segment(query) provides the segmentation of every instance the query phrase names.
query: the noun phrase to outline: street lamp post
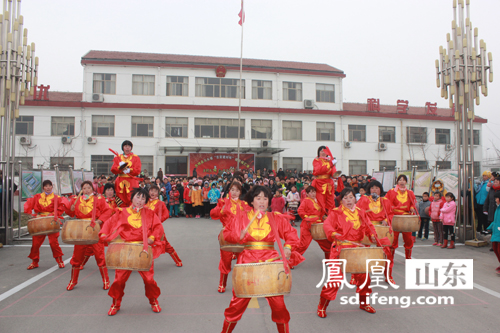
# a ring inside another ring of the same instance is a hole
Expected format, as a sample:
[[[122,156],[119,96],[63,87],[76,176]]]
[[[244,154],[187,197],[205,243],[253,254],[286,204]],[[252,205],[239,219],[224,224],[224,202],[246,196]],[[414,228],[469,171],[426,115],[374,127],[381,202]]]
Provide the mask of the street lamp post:
[[[3,186],[0,221],[0,234],[5,242],[9,242],[13,221],[13,187],[15,155],[15,136],[16,120],[19,116],[19,106],[24,104],[25,97],[34,93],[34,88],[37,84],[38,58],[34,56],[35,52],[35,44],[28,45],[27,40],[28,30],[24,27],[24,20],[21,11],[21,0],[3,0],[3,13],[0,17],[0,134],[1,141],[0,146],[0,167],[2,171],[2,182]]]
[[[454,113],[456,124],[456,140],[455,149],[458,171],[458,217],[457,224],[461,230],[461,240],[466,241],[466,224],[472,224],[474,232],[473,237],[477,243],[474,218],[468,223],[469,213],[469,207],[466,194],[470,185],[472,201],[474,194],[472,183],[474,176],[474,144],[473,140],[474,100],[477,107],[480,103],[480,92],[486,97],[488,93],[487,83],[493,81],[492,53],[486,53],[486,43],[478,38],[478,27],[473,29],[470,19],[470,0],[458,0],[453,0],[453,11],[452,32],[446,35],[447,47],[439,46],[439,58],[436,62],[436,75],[437,87],[441,89],[441,96],[449,101],[450,108],[454,108]]]

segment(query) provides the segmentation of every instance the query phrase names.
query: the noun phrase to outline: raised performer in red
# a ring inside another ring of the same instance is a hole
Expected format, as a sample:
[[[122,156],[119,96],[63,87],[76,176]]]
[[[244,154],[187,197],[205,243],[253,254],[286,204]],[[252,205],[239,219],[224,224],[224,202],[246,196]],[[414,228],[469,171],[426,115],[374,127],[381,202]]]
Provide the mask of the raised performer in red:
[[[103,221],[105,221],[111,216],[112,212],[104,198],[93,194],[93,184],[89,181],[82,182],[82,189],[81,194],[70,202],[70,208],[65,212],[70,216],[85,220],[92,220],[91,225],[97,223],[103,226]],[[75,245],[73,255],[70,262],[72,266],[71,279],[66,289],[69,291],[74,289],[78,282],[79,274],[85,255],[87,248],[92,248],[94,255],[102,277],[104,291],[108,289],[110,285],[108,273],[105,261],[104,248],[104,243],[100,241],[92,245]]]
[[[397,186],[387,192],[386,197],[392,203],[394,215],[407,215],[416,214],[416,207],[415,203],[416,201],[414,192],[406,188],[408,180],[406,175],[402,174],[397,177]],[[406,259],[411,259],[413,245],[412,232],[402,232],[403,236],[405,251],[405,255]],[[396,248],[398,248],[398,244],[399,232],[394,231],[394,240],[391,251],[393,256]],[[393,263],[392,261],[390,271],[392,274]]]
[[[137,176],[141,173],[141,162],[139,157],[132,152],[133,145],[131,141],[125,140],[122,145],[123,154],[119,154],[110,149],[116,156],[113,161],[113,165],[111,169],[112,174],[118,175],[115,181],[115,190],[118,197],[123,202],[119,207],[126,207],[130,206],[131,202],[130,196],[132,189],[138,187],[138,180]]]
[[[169,212],[164,202],[159,199],[159,192],[160,190],[158,186],[152,185],[149,190],[150,198],[146,206],[155,212],[158,217],[162,223],[170,217]],[[177,253],[173,247],[168,241],[165,235],[163,235],[164,251],[163,253],[168,253],[174,261],[177,267],[182,267],[183,264]]]
[[[123,242],[141,242],[147,250],[147,244],[152,245],[153,255],[155,260],[162,252],[163,245],[160,238],[164,235],[164,229],[157,215],[150,209],[145,206],[149,199],[149,194],[146,189],[135,188],[132,192],[132,205],[125,209],[120,208],[118,213],[113,215],[106,223],[104,227],[99,234],[102,240],[108,242],[120,236]],[[113,302],[108,314],[110,316],[115,315],[120,309],[126,282],[133,271],[116,269],[115,272],[115,278],[108,293],[112,297]],[[153,311],[157,313],[162,312],[158,302],[158,298],[161,292],[154,278],[154,260],[153,262],[149,271],[139,271],[145,285],[145,293],[149,301]]]
[[[271,261],[279,261],[280,255],[274,248],[276,240],[284,258],[285,274],[290,273],[287,261],[291,254],[293,249],[297,247],[299,243],[296,230],[290,225],[287,215],[276,213],[266,212],[271,202],[272,195],[269,189],[263,186],[255,186],[246,194],[245,201],[252,207],[248,212],[237,209],[237,213],[231,221],[227,223],[223,232],[225,240],[231,243],[245,244],[245,248],[238,258],[237,263],[241,264]],[[225,317],[222,332],[227,333],[232,332],[237,323],[241,318],[251,298],[237,298],[233,290],[233,296],[229,306],[224,313]],[[272,312],[272,320],[277,324],[278,332],[285,333],[289,332],[288,324],[290,320],[290,315],[285,305],[283,295],[279,296],[266,297]],[[280,238],[286,242],[282,247]]]
[[[317,156],[313,161],[313,175],[317,178],[312,181],[312,186],[316,188],[316,197],[319,204],[328,214],[330,210],[335,209],[335,190],[339,192],[343,189],[343,185],[342,181],[338,181],[337,189],[335,189],[334,184],[333,176],[336,171],[336,159],[332,157],[332,154],[329,148],[325,146],[319,146]]]
[[[377,240],[375,228],[371,223],[364,211],[356,206],[356,200],[354,192],[351,188],[345,188],[340,194],[341,205],[333,210],[325,221],[324,226],[325,233],[332,244],[330,259],[339,259],[340,252],[344,248],[364,247],[360,243],[366,235],[372,240]],[[376,312],[374,308],[367,303],[367,298],[371,293],[369,274],[364,273],[360,274],[353,274],[353,281],[357,288],[356,292],[359,294],[360,309],[372,313]],[[340,287],[336,282],[332,285],[324,286],[321,293],[317,313],[320,318],[326,318],[326,310],[331,300],[335,300],[339,287]],[[360,287],[364,284],[363,288]]]
[[[32,215],[36,217],[55,216],[53,215],[61,216],[65,209],[62,198],[53,193],[53,186],[51,180],[46,180],[42,182],[43,192],[35,195],[31,198],[28,199],[24,206],[24,213]],[[39,250],[45,239],[46,235],[36,235],[32,237],[32,247],[28,258],[32,259],[32,263],[26,268],[29,270],[39,267],[39,259],[40,257]],[[58,242],[59,232],[47,235],[53,255],[60,269],[65,267],[62,259],[63,253]],[[31,214],[34,209],[35,214]]]

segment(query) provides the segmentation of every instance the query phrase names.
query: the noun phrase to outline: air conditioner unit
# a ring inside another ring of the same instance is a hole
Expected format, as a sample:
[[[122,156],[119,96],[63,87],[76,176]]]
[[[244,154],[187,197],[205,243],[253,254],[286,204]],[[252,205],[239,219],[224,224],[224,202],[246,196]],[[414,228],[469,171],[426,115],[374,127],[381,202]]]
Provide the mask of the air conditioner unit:
[[[378,149],[379,151],[383,151],[387,150],[387,144],[385,143],[379,142],[378,145]]]
[[[65,144],[69,144],[71,143],[73,138],[68,136],[63,136],[61,139],[62,143]]]
[[[93,93],[92,96],[92,102],[104,102],[104,99],[103,94],[97,93]]]
[[[88,144],[96,144],[97,142],[97,138],[93,137],[88,137],[87,140]]]
[[[304,108],[307,109],[313,109],[314,107],[314,100],[311,100],[308,99],[304,100]]]
[[[261,147],[269,147],[271,144],[271,142],[267,140],[262,140],[261,143]]]
[[[450,144],[446,144],[445,146],[445,150],[448,151],[452,151],[453,150],[453,146]]]
[[[347,148],[351,148],[351,142],[344,142],[344,147]]]
[[[20,139],[20,144],[23,145],[31,145],[31,137],[27,136],[21,136]]]

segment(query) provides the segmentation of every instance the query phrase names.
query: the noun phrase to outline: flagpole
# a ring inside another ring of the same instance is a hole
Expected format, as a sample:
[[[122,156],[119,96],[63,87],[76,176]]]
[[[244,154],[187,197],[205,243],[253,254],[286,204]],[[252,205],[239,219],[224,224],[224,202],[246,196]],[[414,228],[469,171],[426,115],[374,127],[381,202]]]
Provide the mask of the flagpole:
[[[240,127],[241,119],[241,112],[242,90],[242,64],[243,42],[243,37],[244,15],[244,4],[243,0],[242,0],[242,4],[241,13],[242,14],[241,21],[241,40],[240,61],[240,70],[239,91],[239,98],[238,119],[238,141],[237,146],[238,144],[237,151],[237,167],[235,171],[238,171],[240,166],[240,135],[241,125]]]

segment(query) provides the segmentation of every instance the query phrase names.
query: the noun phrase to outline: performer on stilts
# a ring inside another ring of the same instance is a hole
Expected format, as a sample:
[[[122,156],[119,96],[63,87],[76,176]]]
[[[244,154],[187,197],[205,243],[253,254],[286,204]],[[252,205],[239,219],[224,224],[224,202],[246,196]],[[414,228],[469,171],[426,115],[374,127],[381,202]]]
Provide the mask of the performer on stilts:
[[[139,187],[139,180],[141,179],[136,177],[140,174],[142,165],[139,157],[132,152],[133,145],[131,141],[125,140],[122,145],[123,154],[120,154],[110,149],[115,155],[111,172],[118,176],[115,181],[115,189],[117,197],[122,201],[121,207],[129,207],[131,203],[131,199],[130,195],[133,188]]]
[[[99,195],[94,195],[93,190],[93,184],[89,181],[82,182],[82,189],[80,195],[72,200],[69,207],[66,212],[70,216],[85,220],[91,220],[91,226],[98,224],[103,227],[105,221],[111,216],[112,212],[104,198]],[[104,243],[100,241],[98,243],[90,245],[75,245],[73,255],[70,262],[72,266],[71,279],[66,289],[69,291],[74,289],[78,282],[80,268],[83,263],[87,247],[91,247],[95,256],[95,259],[100,271],[103,283],[103,289],[106,290],[110,287],[108,272],[105,261],[104,247]]]
[[[396,187],[388,191],[385,197],[392,203],[394,215],[407,215],[416,214],[416,201],[414,193],[406,187],[408,180],[406,175],[402,174],[397,177],[397,183]],[[405,254],[405,259],[411,259],[413,245],[412,232],[402,232],[404,242]],[[392,254],[393,259],[395,251],[398,248],[399,232],[394,231],[394,240],[391,248]],[[391,261],[390,269],[389,271],[391,278],[394,264],[394,261]]]
[[[336,172],[335,164],[338,162],[333,156],[329,148],[325,146],[321,146],[318,148],[317,157],[313,161],[313,175],[317,178],[312,181],[312,186],[316,188],[316,198],[321,207],[328,213],[331,210],[335,208],[335,189],[339,192],[343,189],[343,185],[342,181],[338,180],[337,190],[334,186],[333,176]]]
[[[227,223],[223,232],[225,240],[231,243],[245,244],[245,248],[238,258],[238,264],[272,261],[279,261],[280,253],[274,249],[274,244],[277,240],[283,260],[286,274],[290,273],[287,261],[290,257],[293,249],[297,247],[299,243],[296,230],[290,225],[287,215],[276,213],[266,212],[271,202],[272,195],[269,189],[263,186],[254,186],[246,195],[245,200],[251,208],[248,212],[237,209],[236,215]],[[237,323],[241,318],[251,298],[237,298],[233,290],[233,296],[229,306],[224,312],[225,318],[222,330],[223,333],[228,333],[232,332]],[[290,316],[285,304],[283,296],[266,297],[271,308],[273,321],[277,324],[278,332],[289,333],[288,324],[290,320]],[[280,238],[286,242],[282,247]]]
[[[344,248],[366,247],[360,243],[363,239],[365,235],[371,240],[379,243],[374,226],[372,225],[364,211],[356,206],[356,200],[354,192],[351,188],[345,188],[340,194],[341,205],[337,208],[333,209],[324,223],[324,229],[327,236],[332,243],[330,259],[339,259],[340,252]],[[367,302],[367,298],[371,293],[369,274],[364,273],[360,274],[354,274],[354,283],[357,287],[356,291],[359,295],[360,309],[372,313],[376,312],[374,308]],[[324,286],[321,292],[317,313],[319,317],[323,318],[327,317],[326,310],[331,300],[335,300],[340,286],[336,282],[332,285]]]
[[[155,212],[158,217],[162,223],[170,217],[169,212],[164,202],[159,199],[159,194],[160,190],[157,185],[152,185],[149,190],[150,198],[146,206]],[[164,251],[163,253],[168,253],[174,261],[177,267],[182,267],[183,264],[177,253],[173,247],[168,241],[165,234],[163,235]]]
[[[61,216],[65,209],[64,202],[62,198],[53,193],[53,186],[51,180],[46,180],[42,182],[43,192],[35,195],[33,197],[28,199],[24,206],[24,213],[32,215],[36,217],[55,216],[53,215]],[[62,259],[63,253],[58,242],[59,232],[48,235],[38,235],[32,236],[32,247],[28,258],[32,259],[32,263],[26,268],[29,270],[39,267],[39,259],[40,257],[39,250],[44,241],[46,236],[48,236],[50,246],[54,257],[60,269],[65,267]],[[31,214],[34,209],[35,214]]]
[[[149,199],[149,194],[146,189],[134,188],[131,194],[132,200],[132,205],[127,208],[119,208],[119,213],[113,215],[106,223],[104,227],[99,234],[101,240],[109,242],[119,236],[121,237],[121,241],[134,243],[139,242],[143,243],[145,250],[149,243],[152,247],[154,259],[158,258],[162,251],[163,246],[161,238],[164,234],[164,230],[159,218],[152,210],[146,207]],[[108,294],[114,300],[108,312],[109,317],[115,315],[120,309],[126,283],[132,271],[115,269],[115,278]],[[145,287],[145,294],[149,301],[153,312],[157,313],[161,312],[161,308],[158,302],[158,298],[161,294],[160,289],[154,279],[154,260],[149,271],[138,271],[143,279]]]

